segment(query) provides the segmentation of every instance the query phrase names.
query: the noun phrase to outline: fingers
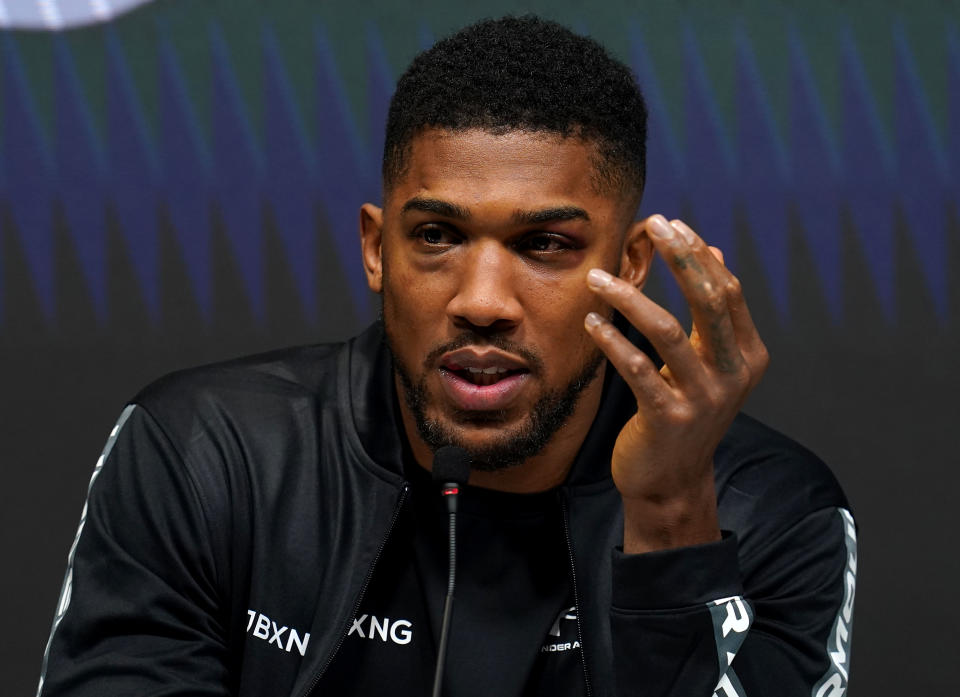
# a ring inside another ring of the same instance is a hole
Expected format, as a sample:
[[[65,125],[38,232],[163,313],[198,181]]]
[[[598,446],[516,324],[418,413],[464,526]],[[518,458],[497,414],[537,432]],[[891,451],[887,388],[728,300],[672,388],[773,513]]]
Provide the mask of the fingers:
[[[645,220],[644,226],[652,243],[675,277],[689,305],[695,323],[689,339],[677,320],[631,284],[599,270],[592,270],[588,276],[588,285],[609,304],[615,308],[652,343],[667,367],[659,376],[664,384],[679,386],[689,393],[710,394],[720,386],[706,379],[707,372],[732,386],[752,388],[765,370],[769,359],[746,305],[739,281],[725,268],[722,251],[704,243],[689,226],[678,220],[668,222],[662,216],[656,215]],[[648,373],[640,358],[633,356],[641,353],[602,317],[587,322],[587,329],[624,377],[633,374],[639,380]]]
[[[619,331],[614,325],[596,313],[590,312],[585,319],[585,327],[596,343],[630,387],[642,408],[662,411],[672,400],[671,388],[663,379],[654,363]]]
[[[679,322],[666,310],[651,300],[634,286],[599,269],[592,269],[588,275],[588,285],[609,304],[622,313],[626,319],[647,338],[670,369],[671,374],[677,382],[686,386],[697,386],[703,378],[703,369],[701,360]],[[648,358],[608,321],[592,312],[585,324],[597,344],[625,377],[636,373],[633,354],[642,357],[652,366]],[[627,371],[620,370],[622,364]]]
[[[732,276],[732,282],[728,284],[727,301],[731,321],[740,346],[740,350],[750,370],[750,388],[757,384],[765,371],[769,363],[769,355],[753,321],[743,295],[741,286],[738,279]]]
[[[700,347],[706,361],[722,373],[735,374],[742,370],[744,359],[741,353],[727,302],[728,285],[734,278],[710,249],[689,227],[677,219],[669,224],[663,216],[655,215],[647,219],[646,228],[652,242],[667,263],[687,301],[700,341]]]
[[[759,381],[769,363],[769,354],[758,333],[747,306],[739,280],[724,267],[722,277],[725,293],[727,308],[740,351],[750,369],[751,388]],[[679,229],[688,231],[690,235],[697,237],[691,228],[681,221],[676,219],[671,221],[671,225]],[[722,251],[718,248],[709,245],[708,249],[723,267],[724,259]]]

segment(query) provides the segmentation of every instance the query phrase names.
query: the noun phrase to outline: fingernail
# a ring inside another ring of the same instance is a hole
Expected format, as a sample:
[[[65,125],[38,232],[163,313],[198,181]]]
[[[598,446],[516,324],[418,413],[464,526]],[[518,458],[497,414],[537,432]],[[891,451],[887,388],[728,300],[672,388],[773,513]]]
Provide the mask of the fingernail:
[[[585,320],[585,327],[592,329],[598,326],[602,323],[602,319],[596,312],[591,312],[586,315]]]
[[[671,225],[679,234],[682,239],[688,244],[692,245],[695,241],[695,237],[692,231],[679,220],[677,221],[671,221]]]
[[[667,222],[665,218],[659,215],[655,215],[650,218],[649,232],[654,236],[665,240],[673,238],[676,230]]]
[[[602,288],[610,284],[613,278],[610,274],[601,269],[595,268],[589,271],[587,276],[588,284],[593,287],[598,288]]]

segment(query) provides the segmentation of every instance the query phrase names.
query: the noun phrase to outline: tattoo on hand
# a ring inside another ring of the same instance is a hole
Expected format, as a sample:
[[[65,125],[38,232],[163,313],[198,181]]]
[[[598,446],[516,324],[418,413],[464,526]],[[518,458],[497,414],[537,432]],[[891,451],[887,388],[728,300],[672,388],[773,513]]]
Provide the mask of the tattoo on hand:
[[[675,255],[673,259],[674,265],[679,269],[684,270],[688,267],[698,273],[703,273],[703,268],[692,253],[686,253],[688,254]]]
[[[735,355],[728,343],[722,336],[719,330],[720,320],[714,323],[712,334],[712,350],[717,370],[723,373],[736,373],[740,366],[736,360]]]

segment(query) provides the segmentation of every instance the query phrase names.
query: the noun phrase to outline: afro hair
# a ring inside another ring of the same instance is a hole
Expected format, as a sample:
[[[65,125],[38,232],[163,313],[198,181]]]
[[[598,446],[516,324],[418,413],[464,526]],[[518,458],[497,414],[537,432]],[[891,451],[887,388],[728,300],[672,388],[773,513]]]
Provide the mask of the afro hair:
[[[646,106],[630,68],[611,57],[597,41],[576,34],[559,24],[530,15],[482,21],[459,31],[418,55],[399,80],[388,113],[383,161],[384,186],[387,190],[405,171],[413,138],[429,128],[457,131],[479,129],[494,133],[517,131],[539,132],[579,138],[597,145],[595,164],[599,186],[613,186],[631,193],[638,205],[645,177]]]

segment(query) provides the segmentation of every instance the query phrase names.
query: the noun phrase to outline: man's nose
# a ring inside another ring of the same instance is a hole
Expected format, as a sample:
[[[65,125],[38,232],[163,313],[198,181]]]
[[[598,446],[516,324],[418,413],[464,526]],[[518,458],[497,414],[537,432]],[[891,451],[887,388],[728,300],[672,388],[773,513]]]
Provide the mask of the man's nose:
[[[479,328],[497,332],[506,331],[518,325],[522,316],[522,306],[517,296],[514,255],[499,242],[475,242],[470,251],[462,260],[456,292],[447,307],[447,313],[456,326],[463,328]]]

